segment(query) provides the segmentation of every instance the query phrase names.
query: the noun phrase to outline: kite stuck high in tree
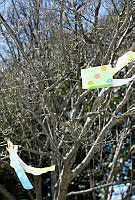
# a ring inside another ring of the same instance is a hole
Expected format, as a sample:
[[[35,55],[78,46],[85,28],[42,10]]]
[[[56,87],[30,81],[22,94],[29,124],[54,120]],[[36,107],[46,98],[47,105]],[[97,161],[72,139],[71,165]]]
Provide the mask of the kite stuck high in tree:
[[[135,75],[134,74],[131,78],[123,79],[113,79],[113,75],[115,74],[128,64],[132,62],[134,62],[135,56],[135,52],[129,51],[128,52],[119,58],[116,64],[116,67],[114,68],[111,67],[111,65],[107,65],[95,67],[87,68],[88,69],[83,69],[81,70],[82,84],[82,88],[85,89],[92,89],[110,87],[116,87],[124,85],[128,83],[134,79],[135,77]]]

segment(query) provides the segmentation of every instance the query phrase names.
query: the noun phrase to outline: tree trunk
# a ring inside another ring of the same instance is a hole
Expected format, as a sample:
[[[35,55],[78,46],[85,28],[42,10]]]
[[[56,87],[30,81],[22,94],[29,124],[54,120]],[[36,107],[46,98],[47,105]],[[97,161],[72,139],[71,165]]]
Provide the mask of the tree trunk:
[[[55,200],[66,200],[66,199],[68,188],[70,181],[70,170],[68,166],[64,167],[66,166],[64,166],[61,173],[60,177],[58,181],[57,186],[55,190]]]
[[[36,200],[42,200],[42,194],[41,181],[41,179],[42,181],[41,176],[34,176],[35,188],[36,196]]]
[[[132,165],[131,172],[131,194],[134,195],[135,191],[135,151],[134,147],[135,143],[135,134],[134,136],[135,130],[135,115],[133,115],[131,119],[131,134],[132,132],[131,143],[132,147],[131,148],[133,147],[133,151],[131,151],[131,167]],[[135,104],[135,86],[134,88],[135,84],[135,80],[133,86],[132,100],[131,98],[131,102],[133,107]]]
[[[56,171],[55,171],[51,173],[51,188],[52,200],[55,200],[55,186],[57,178],[57,176]]]

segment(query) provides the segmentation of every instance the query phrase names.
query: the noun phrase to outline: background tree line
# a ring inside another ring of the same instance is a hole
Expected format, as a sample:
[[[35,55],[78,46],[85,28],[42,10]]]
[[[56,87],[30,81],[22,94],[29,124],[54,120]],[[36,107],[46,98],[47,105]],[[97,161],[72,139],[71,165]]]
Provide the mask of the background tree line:
[[[51,0],[47,1],[37,0],[13,0],[1,2],[4,10],[0,15],[0,29],[1,45],[0,56],[1,60],[0,93],[0,139],[1,143],[0,158],[0,191],[3,200],[19,200],[24,199],[37,200],[46,199],[46,200],[99,199],[110,200],[113,193],[113,185],[125,184],[130,183],[126,194],[121,194],[123,199],[129,198],[132,192],[132,182],[130,174],[131,152],[132,146],[131,141],[132,133],[131,128],[135,112],[135,108],[133,104],[133,82],[125,86],[114,88],[87,90],[82,90],[81,79],[80,72],[82,68],[97,66],[110,63],[114,68],[118,58],[131,49],[134,50],[133,20],[134,14],[134,9],[133,2],[129,0],[104,0],[92,1],[76,0],[72,1],[64,0]],[[28,164],[37,167],[56,165],[56,171],[39,176],[34,176],[28,175],[34,186],[34,190],[30,191],[24,191],[17,178],[13,170],[9,165],[8,153],[5,148],[7,138],[10,138],[13,143],[20,145],[19,154],[24,161]],[[132,63],[115,75],[115,78],[120,78],[131,77],[134,73],[134,64]]]

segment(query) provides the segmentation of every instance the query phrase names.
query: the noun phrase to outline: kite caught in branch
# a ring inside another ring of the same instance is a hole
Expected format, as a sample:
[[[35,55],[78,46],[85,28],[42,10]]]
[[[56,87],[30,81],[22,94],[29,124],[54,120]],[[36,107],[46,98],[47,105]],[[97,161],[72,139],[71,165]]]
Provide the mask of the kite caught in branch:
[[[112,68],[111,65],[106,65],[84,69],[81,70],[82,84],[82,88],[85,89],[92,89],[110,87],[116,87],[121,86],[128,83],[134,79],[135,77],[135,75],[134,74],[131,78],[121,79],[113,79],[113,75],[115,74],[123,68],[123,67],[132,62],[134,63],[135,57],[135,52],[130,51],[128,52],[118,59],[117,63],[115,68]]]

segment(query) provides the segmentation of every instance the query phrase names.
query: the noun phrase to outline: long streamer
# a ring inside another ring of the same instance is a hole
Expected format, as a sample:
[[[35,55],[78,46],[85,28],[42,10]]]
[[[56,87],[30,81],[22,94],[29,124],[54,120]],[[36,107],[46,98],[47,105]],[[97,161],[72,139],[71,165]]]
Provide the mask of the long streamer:
[[[19,156],[17,153],[18,149],[18,145],[13,145],[14,149],[14,151],[16,154],[16,156],[20,164],[24,170],[25,172],[30,173],[34,175],[40,175],[44,173],[46,173],[50,171],[55,171],[55,165],[53,165],[49,167],[41,168],[37,168],[30,166],[29,166],[25,163],[23,161]],[[13,162],[12,162],[10,164],[13,168]],[[9,152],[10,154],[10,149],[7,148],[7,149]]]
[[[116,67],[111,69],[113,69],[113,76],[115,74],[128,64],[133,61],[134,61],[135,57],[135,52],[129,51],[128,52],[124,54],[124,55],[119,58],[116,64]]]
[[[131,78],[123,79],[113,79],[113,87],[117,87],[127,84],[135,78],[135,76],[134,74]]]
[[[33,187],[31,183],[25,173],[24,170],[21,165],[19,161],[18,162],[18,157],[15,151],[12,147],[9,147],[10,156],[10,160],[15,171],[23,187],[28,190],[33,189]]]
[[[18,159],[20,163],[24,170],[28,173],[30,173],[34,175],[40,175],[44,173],[46,173],[50,171],[54,171],[55,169],[55,165],[54,165],[50,167],[41,168],[37,168],[29,166],[23,162],[21,158],[18,156]]]

